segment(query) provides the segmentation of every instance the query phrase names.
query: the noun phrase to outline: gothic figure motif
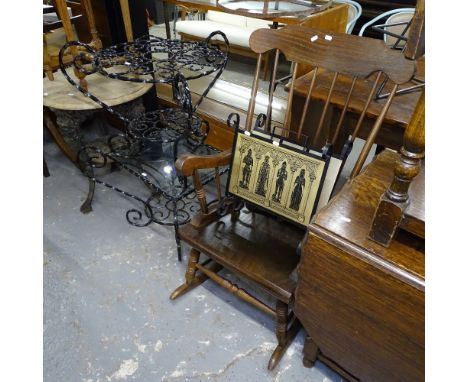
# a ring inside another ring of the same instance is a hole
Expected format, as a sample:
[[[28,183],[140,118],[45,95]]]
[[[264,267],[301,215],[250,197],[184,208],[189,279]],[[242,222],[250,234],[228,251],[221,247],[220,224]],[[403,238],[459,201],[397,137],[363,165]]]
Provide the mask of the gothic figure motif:
[[[249,149],[247,154],[244,158],[243,160],[244,166],[242,172],[242,178],[240,182],[239,183],[239,187],[241,187],[247,189],[250,181],[251,173],[253,164],[252,151],[253,150]]]
[[[255,193],[262,196],[265,196],[267,191],[267,187],[269,174],[270,171],[269,156],[265,156],[265,160],[262,164],[256,186]]]
[[[301,169],[300,173],[296,178],[294,184],[294,189],[292,193],[289,208],[293,209],[297,211],[298,211],[301,203],[302,198],[303,188],[305,185],[305,170]]]
[[[282,164],[281,168],[278,170],[277,175],[275,190],[275,191],[272,197],[272,200],[279,203],[281,202],[282,192],[283,192],[284,184],[288,177],[288,173],[286,169],[286,164],[285,160]]]

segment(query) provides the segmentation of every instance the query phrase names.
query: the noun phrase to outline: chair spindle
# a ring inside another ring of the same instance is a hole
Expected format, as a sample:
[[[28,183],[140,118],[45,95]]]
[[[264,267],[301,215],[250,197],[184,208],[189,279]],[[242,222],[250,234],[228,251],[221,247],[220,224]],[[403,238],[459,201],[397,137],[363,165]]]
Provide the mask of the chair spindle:
[[[303,110],[298,130],[298,137],[300,137],[302,133],[303,128],[311,97],[313,88],[315,84],[316,77],[318,69],[316,66],[313,70],[313,74],[311,82],[308,91]]]
[[[130,13],[129,4],[128,0],[120,0],[120,4],[122,13],[122,17],[124,22],[124,24],[127,40],[128,42],[132,42],[134,41],[133,36],[132,26]]]
[[[326,114],[327,113],[331,98],[336,82],[338,76],[338,72],[335,72],[332,81],[327,97],[325,104],[323,108],[319,123],[313,140],[313,144],[316,144],[321,132],[323,128],[324,123]]]
[[[196,195],[200,205],[200,209],[203,214],[207,214],[208,212],[208,204],[206,199],[206,195],[200,178],[197,170],[195,170],[193,174],[193,179]]]
[[[368,155],[377,135],[379,131],[385,116],[391,104],[396,92],[398,88],[398,84],[395,84],[392,89],[388,98],[381,112],[373,126],[371,131],[368,137],[357,161],[350,175],[350,179],[353,179],[361,170]],[[371,95],[374,93],[372,91]]]
[[[256,96],[258,88],[258,83],[263,55],[261,52],[258,56],[256,69],[252,87],[251,95],[247,113],[245,129],[247,131],[251,131],[251,127],[252,123],[256,100]]]
[[[276,48],[275,57],[271,79],[269,87],[269,95],[267,112],[266,131],[270,132],[271,130],[272,105],[275,88],[276,77],[277,71],[280,52],[278,48],[277,50]]]
[[[333,136],[331,143],[332,146],[335,145],[336,141],[341,130],[344,122],[344,118],[346,114],[355,84],[356,84],[357,77],[353,76],[352,82],[348,92],[346,100],[340,115],[340,117]]]
[[[294,61],[293,65],[293,69],[292,67],[293,72],[291,82],[290,89],[288,97],[287,109],[286,109],[284,121],[283,125],[282,136],[286,137],[289,135],[288,132],[290,126],[291,116],[292,101],[293,99],[295,82],[297,75],[298,63]]]
[[[365,116],[368,108],[370,104],[373,99],[378,83],[379,82],[382,75],[382,71],[379,71],[377,75],[372,88],[369,94],[356,126],[352,135],[351,141],[354,142],[355,139],[358,134]]]
[[[67,5],[65,0],[54,0],[55,7],[59,17],[62,23],[66,36],[67,43],[68,42],[75,40],[73,28],[68,12]],[[85,74],[81,73],[79,70],[74,67],[74,72],[75,76],[79,79],[79,84],[83,89],[87,90],[87,83],[85,79]],[[71,49],[72,56],[75,57],[77,56],[77,50],[76,46],[72,46]]]

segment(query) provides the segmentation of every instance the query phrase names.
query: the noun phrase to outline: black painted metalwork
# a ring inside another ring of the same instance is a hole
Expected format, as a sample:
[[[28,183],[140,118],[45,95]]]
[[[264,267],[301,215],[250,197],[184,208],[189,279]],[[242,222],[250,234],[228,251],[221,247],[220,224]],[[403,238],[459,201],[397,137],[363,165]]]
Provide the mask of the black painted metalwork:
[[[181,148],[183,152],[211,154],[219,151],[203,143],[209,131],[209,124],[196,115],[195,111],[224,70],[228,60],[229,43],[223,32],[212,32],[204,42],[167,40],[152,36],[145,36],[133,42],[117,45],[97,52],[87,44],[75,41],[69,42],[62,47],[59,54],[60,69],[68,82],[107,111],[119,117],[126,124],[126,134],[110,136],[104,146],[86,145],[77,153],[80,167],[89,180],[89,193],[80,210],[85,213],[90,211],[96,183],[103,185],[140,203],[142,207],[128,210],[125,216],[131,225],[143,227],[153,223],[174,226],[179,262],[181,258],[181,247],[177,228],[190,220],[198,205],[195,199],[194,186],[184,177],[176,176],[175,163]],[[164,108],[142,114],[132,119],[127,118],[75,82],[67,73],[63,60],[64,53],[73,45],[79,50],[73,61],[73,65],[78,71],[87,75],[98,73],[109,78],[127,81],[149,83],[172,83],[173,97],[179,105],[175,108]],[[151,194],[146,199],[97,178],[95,169],[110,167],[121,169],[142,181]],[[213,79],[194,106],[187,81],[214,73]],[[202,174],[202,181],[205,185],[216,177],[215,171]],[[224,42],[226,48],[224,52],[219,47]]]
[[[141,142],[120,134],[109,137],[105,150],[101,147],[89,145],[82,148],[78,155],[84,173],[92,184],[98,183],[138,202],[142,206],[126,211],[126,218],[129,224],[143,228],[153,222],[161,225],[174,226],[179,260],[181,260],[181,248],[178,233],[179,226],[188,223],[193,215],[199,210],[199,205],[197,200],[193,183],[188,179],[177,175],[171,156],[165,158],[163,155],[156,159],[146,157],[140,148]],[[110,168],[110,165],[120,168],[143,183],[150,194],[148,197],[139,196],[124,190],[98,178],[95,169]],[[178,142],[183,153],[188,153],[208,155],[219,153],[217,149],[205,144],[192,147],[188,141]],[[216,171],[212,169],[199,171],[202,184],[206,184],[214,180],[216,176]],[[226,173],[229,168],[226,167],[220,170],[219,175]],[[92,194],[85,203],[92,201]]]
[[[131,122],[125,117],[82,87],[67,74],[63,59],[66,52],[71,46],[77,46],[80,50],[73,60],[72,65],[81,73],[89,75],[97,72],[107,77],[126,81],[149,83],[169,83],[173,85],[174,96],[179,98],[179,103],[186,112],[189,105],[192,113],[194,113],[222,73],[227,63],[229,51],[229,41],[223,32],[215,31],[210,34],[204,42],[187,42],[179,40],[165,40],[151,35],[142,37],[136,41],[117,45],[104,50],[96,51],[90,46],[78,41],[70,41],[63,46],[59,53],[59,62],[61,71],[69,83],[104,109],[117,116],[125,122]],[[187,80],[196,79],[213,73],[217,72],[195,105],[192,106],[190,93]],[[222,39],[226,47],[226,52],[221,51],[218,37]],[[109,67],[114,68],[115,72],[106,71]],[[164,54],[168,57],[160,57]]]

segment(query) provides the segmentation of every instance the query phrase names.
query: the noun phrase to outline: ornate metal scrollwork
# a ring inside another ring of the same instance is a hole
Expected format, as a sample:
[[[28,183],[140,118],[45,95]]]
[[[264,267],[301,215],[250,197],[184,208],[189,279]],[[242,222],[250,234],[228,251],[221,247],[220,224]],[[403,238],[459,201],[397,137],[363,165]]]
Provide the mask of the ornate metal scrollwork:
[[[84,173],[90,180],[90,184],[98,183],[140,203],[143,207],[130,209],[126,213],[126,219],[132,225],[142,227],[153,223],[175,226],[177,240],[177,227],[188,222],[198,208],[193,185],[188,183],[187,178],[177,177],[174,171],[173,163],[177,157],[177,148],[180,141],[185,142],[190,152],[203,152],[207,154],[219,152],[203,143],[209,132],[209,124],[198,117],[195,113],[197,108],[221,75],[227,63],[229,43],[224,33],[218,31],[210,34],[205,41],[197,42],[163,39],[153,36],[144,36],[133,42],[117,45],[98,51],[88,45],[75,41],[69,42],[62,47],[59,57],[61,71],[69,83],[104,109],[120,118],[127,126],[127,134],[112,136],[101,147],[90,145],[83,147],[78,154],[79,163]],[[179,107],[161,109],[143,114],[133,119],[127,118],[75,82],[67,73],[63,60],[66,50],[75,46],[78,52],[74,57],[73,65],[77,70],[86,75],[97,73],[112,78],[127,81],[147,83],[172,83],[173,93]],[[116,166],[141,180],[152,194],[144,199],[96,178],[94,170],[108,165]],[[187,81],[211,74],[216,73],[194,106]],[[158,159],[154,152],[163,151],[162,145],[168,143],[173,145],[172,165],[166,165],[162,170],[149,161]],[[170,173],[172,186],[170,190],[160,182],[166,170]],[[206,184],[215,178],[215,174],[207,173],[202,178],[202,183]],[[226,49],[222,50],[219,45],[224,42]],[[87,197],[92,201],[92,195]],[[227,168],[220,173],[227,172]]]
[[[199,42],[163,39],[152,35],[145,35],[132,42],[119,44],[94,52],[93,63],[97,71],[111,78],[127,81],[138,82],[151,82],[156,83],[171,82],[177,74],[183,73],[188,80],[199,78],[219,70],[226,65],[227,55],[219,49],[206,41]],[[112,72],[109,68],[113,68]]]

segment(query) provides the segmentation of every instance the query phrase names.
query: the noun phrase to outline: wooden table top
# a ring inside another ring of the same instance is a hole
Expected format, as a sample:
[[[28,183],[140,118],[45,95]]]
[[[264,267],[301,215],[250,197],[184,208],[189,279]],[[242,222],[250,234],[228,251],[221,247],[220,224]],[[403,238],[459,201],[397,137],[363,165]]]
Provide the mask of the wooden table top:
[[[419,89],[409,93],[396,95],[386,115],[384,122],[402,128],[406,128],[415,109],[418,100],[421,94],[421,90]],[[363,80],[357,80],[348,108],[350,112],[360,113],[364,106],[366,99],[373,84],[373,77]],[[332,73],[323,70],[318,72],[316,80],[316,84],[312,92],[312,99],[322,100],[326,101],[333,75]],[[338,107],[343,107],[352,79],[341,74],[337,79],[331,101],[332,104]],[[313,72],[310,72],[296,79],[293,93],[306,98],[311,81]],[[379,100],[372,100],[367,111],[367,116],[374,119],[379,115],[382,108],[387,98]],[[417,71],[416,78],[424,80],[425,76],[425,60],[423,58],[417,61]],[[413,83],[409,83],[400,86],[400,89],[413,85]],[[384,92],[388,92],[389,88],[388,84]]]
[[[101,107],[72,86],[66,79],[60,70],[54,73],[54,80],[50,81],[46,76],[43,80],[43,105],[49,107],[61,110],[87,110],[100,109]],[[97,72],[85,77],[88,84],[88,90],[99,99],[110,106],[119,105],[136,99],[146,93],[153,85],[149,83],[138,83],[107,78]],[[73,79],[77,80],[71,68],[66,71]]]
[[[398,278],[409,280],[416,288],[424,290],[425,281],[425,262],[424,251],[419,248],[414,248],[409,240],[394,238],[389,248],[384,247],[368,238],[368,234],[371,227],[374,212],[381,196],[391,183],[394,174],[393,169],[399,157],[396,152],[389,150],[383,150],[376,158],[364,171],[342,188],[336,197],[316,215],[309,229],[320,236],[328,235],[335,240],[339,240],[339,245],[354,246],[363,257],[376,255],[382,259],[381,266],[389,272],[394,274]]]

